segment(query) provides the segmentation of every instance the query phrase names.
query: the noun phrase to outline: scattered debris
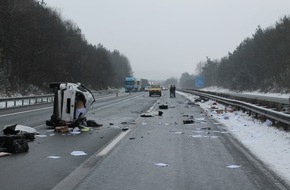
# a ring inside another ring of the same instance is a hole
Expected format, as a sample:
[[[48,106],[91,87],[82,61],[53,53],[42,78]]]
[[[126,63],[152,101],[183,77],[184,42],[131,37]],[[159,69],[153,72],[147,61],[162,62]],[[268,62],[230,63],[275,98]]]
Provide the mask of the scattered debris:
[[[211,127],[203,127],[205,128],[200,128],[203,130],[211,130]]]
[[[11,153],[5,152],[0,152],[0,157],[11,155]]]
[[[59,133],[65,133],[70,131],[68,126],[57,126],[59,127],[55,127],[55,131]]]
[[[58,156],[48,156],[47,158],[54,159],[58,159],[62,157]]]
[[[81,132],[86,132],[90,131],[90,128],[86,127],[83,127],[81,130]]]
[[[232,169],[240,168],[242,166],[236,165],[229,165],[225,167]]]
[[[183,120],[183,124],[193,124],[194,122],[194,120]]]
[[[122,127],[122,131],[126,131],[130,129],[128,127],[124,127],[123,129]]]
[[[74,151],[70,153],[72,154],[71,155],[75,156],[79,156],[88,155],[83,151]]]
[[[161,167],[165,167],[170,166],[168,164],[164,163],[157,163],[154,165]]]
[[[139,117],[154,117],[152,115],[148,114],[143,114]]]
[[[86,123],[88,127],[100,127],[104,125],[100,124],[93,120],[87,120]],[[111,126],[111,123],[110,124]]]
[[[34,128],[22,125],[14,124],[12,125],[7,125],[3,127],[3,131],[4,135],[15,135],[21,133],[30,133],[37,134],[37,132]]]
[[[168,105],[162,104],[164,105],[160,105],[159,108],[160,109],[168,109]]]
[[[81,133],[81,130],[77,127],[75,127],[70,133],[70,134],[77,135]]]
[[[130,137],[129,140],[134,140],[136,138],[134,137]]]
[[[23,135],[10,135],[8,136],[0,136],[0,143],[1,147],[0,148],[6,149],[5,152],[14,153],[20,153],[27,152],[29,150],[28,141]]]

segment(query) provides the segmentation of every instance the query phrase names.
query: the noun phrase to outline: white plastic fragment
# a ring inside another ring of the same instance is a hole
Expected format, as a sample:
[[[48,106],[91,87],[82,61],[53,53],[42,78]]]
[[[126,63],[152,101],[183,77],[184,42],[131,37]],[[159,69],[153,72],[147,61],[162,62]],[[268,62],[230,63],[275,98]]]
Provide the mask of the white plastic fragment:
[[[154,165],[161,167],[165,167],[170,166],[168,164],[164,163],[157,163]]]
[[[70,153],[72,154],[71,155],[75,156],[79,156],[88,155],[83,151],[74,151]]]
[[[242,166],[236,165],[229,165],[225,167],[232,169],[240,168]]]
[[[47,158],[54,159],[58,159],[62,157],[58,156],[48,156]]]

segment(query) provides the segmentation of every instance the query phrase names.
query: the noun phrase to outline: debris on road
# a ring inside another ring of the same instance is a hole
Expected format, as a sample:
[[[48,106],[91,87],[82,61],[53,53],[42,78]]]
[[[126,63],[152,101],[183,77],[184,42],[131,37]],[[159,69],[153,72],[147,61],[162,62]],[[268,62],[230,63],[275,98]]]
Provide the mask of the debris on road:
[[[11,155],[11,153],[5,152],[0,152],[0,157]]]
[[[12,125],[8,125],[4,126],[3,131],[4,135],[15,135],[21,133],[28,133],[37,134],[37,132],[34,128],[22,125],[14,124]]]
[[[5,152],[14,153],[20,153],[27,152],[29,150],[28,141],[25,137],[26,136],[20,135],[8,135],[6,136],[0,136],[0,148],[5,149]]]
[[[71,155],[76,156],[80,156],[87,155],[84,151],[73,151],[72,150]]]
[[[225,167],[232,169],[240,168],[242,166],[238,165],[229,165]]]
[[[128,127],[124,127],[123,129],[122,127],[122,131],[126,131],[130,129]]]
[[[62,157],[58,156],[48,156],[47,158],[54,159],[58,159]]]
[[[70,134],[77,135],[81,133],[81,130],[79,128],[75,127],[70,133]]]
[[[168,164],[164,163],[157,163],[154,165],[161,167],[165,167],[170,166]]]
[[[194,120],[183,120],[183,124],[193,124],[194,122]]]
[[[159,109],[168,109],[168,105],[164,104],[162,105],[161,106],[160,104]]]
[[[69,126],[57,126],[59,127],[55,127],[55,131],[59,133],[66,133],[70,131],[68,127]]]
[[[150,114],[143,114],[139,117],[154,117]]]
[[[86,123],[88,127],[100,127],[104,125],[100,124],[93,120],[87,120]],[[110,123],[110,125],[115,125],[111,123]]]

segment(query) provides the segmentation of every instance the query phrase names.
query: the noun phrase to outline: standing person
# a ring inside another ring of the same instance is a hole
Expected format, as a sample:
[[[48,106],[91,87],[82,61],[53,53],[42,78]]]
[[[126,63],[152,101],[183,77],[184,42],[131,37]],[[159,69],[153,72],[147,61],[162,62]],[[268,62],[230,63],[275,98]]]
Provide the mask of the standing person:
[[[173,86],[171,84],[170,89],[170,96],[172,99],[173,95]]]
[[[172,89],[173,93],[174,99],[176,97],[175,92],[176,88],[174,84],[172,88],[173,90]]]

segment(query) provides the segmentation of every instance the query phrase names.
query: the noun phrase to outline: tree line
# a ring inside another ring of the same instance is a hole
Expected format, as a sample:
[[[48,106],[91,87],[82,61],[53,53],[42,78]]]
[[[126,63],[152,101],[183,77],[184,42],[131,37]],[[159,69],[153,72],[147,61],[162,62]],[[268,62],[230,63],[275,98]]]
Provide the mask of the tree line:
[[[100,44],[97,46],[91,44],[86,40],[79,27],[71,21],[62,19],[60,13],[44,4],[35,0],[0,0],[0,87],[2,93],[7,94],[14,92],[20,92],[23,94],[34,93],[38,91],[45,92],[48,88],[49,82],[80,82],[92,89],[96,90],[111,87],[121,87],[126,76],[133,74],[130,63],[127,57],[120,53],[118,50],[110,51]]]
[[[256,30],[255,34],[243,40],[233,52],[224,57],[219,60],[213,60],[208,58],[198,64],[197,75],[204,77],[206,87],[207,86],[216,86],[238,91],[247,90],[254,90],[271,91],[275,90],[281,92],[289,92],[290,88],[290,18],[286,16],[275,23],[275,26],[270,27],[263,29],[259,26]]]

